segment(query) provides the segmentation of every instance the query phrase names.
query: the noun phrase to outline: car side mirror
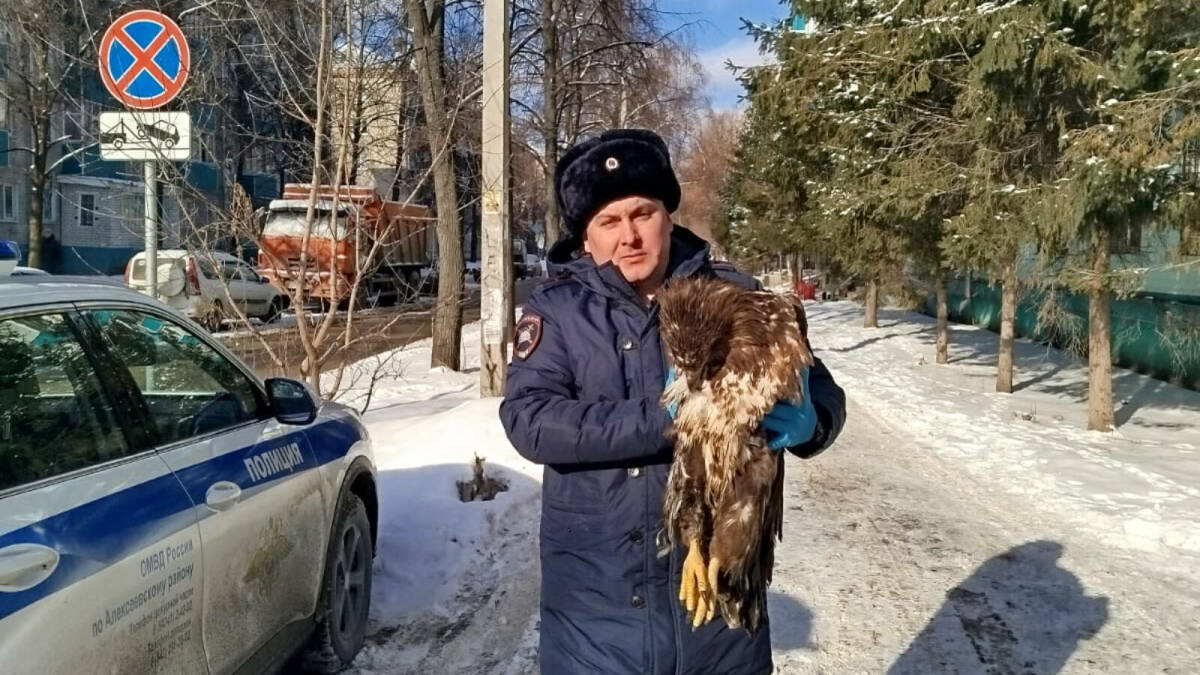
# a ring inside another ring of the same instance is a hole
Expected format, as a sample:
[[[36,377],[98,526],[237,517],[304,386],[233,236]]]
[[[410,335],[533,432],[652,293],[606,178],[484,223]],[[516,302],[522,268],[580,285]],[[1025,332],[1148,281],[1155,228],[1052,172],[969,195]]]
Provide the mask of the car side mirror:
[[[317,398],[306,384],[289,378],[269,378],[265,382],[271,407],[276,419],[283,424],[298,425],[310,424],[316,417],[318,406]]]

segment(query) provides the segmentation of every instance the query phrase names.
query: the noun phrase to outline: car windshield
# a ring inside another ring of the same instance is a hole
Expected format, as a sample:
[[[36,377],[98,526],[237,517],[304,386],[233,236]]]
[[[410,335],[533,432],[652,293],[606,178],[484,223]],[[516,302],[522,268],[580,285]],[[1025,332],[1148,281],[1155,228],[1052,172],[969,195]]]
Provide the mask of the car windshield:
[[[269,235],[303,237],[306,229],[306,212],[298,211],[275,211],[270,214],[264,227],[263,235]],[[346,236],[346,216],[339,216],[336,220],[336,227],[331,227],[329,212],[321,212],[315,221],[310,236],[326,238],[342,238]]]

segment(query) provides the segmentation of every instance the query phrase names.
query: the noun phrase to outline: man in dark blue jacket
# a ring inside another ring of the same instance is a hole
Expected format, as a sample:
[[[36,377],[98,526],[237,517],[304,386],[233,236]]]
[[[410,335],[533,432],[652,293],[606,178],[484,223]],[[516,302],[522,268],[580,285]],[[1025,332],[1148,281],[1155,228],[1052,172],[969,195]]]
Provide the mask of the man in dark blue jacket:
[[[512,444],[525,457],[544,466],[541,536],[541,671],[546,674],[605,673],[669,675],[759,674],[772,671],[769,626],[752,635],[742,629],[730,630],[719,617],[694,631],[678,598],[681,552],[659,557],[655,546],[672,451],[667,435],[673,417],[659,404],[667,371],[654,294],[667,279],[696,275],[716,276],[753,288],[758,282],[710,259],[706,242],[669,219],[679,204],[680,192],[663,139],[645,130],[612,130],[567,150],[556,169],[557,195],[567,232],[548,254],[554,278],[534,291],[517,326],[501,418]],[[844,423],[844,394],[819,360],[807,374],[810,394],[801,406],[781,401],[763,422],[772,448],[784,448],[801,457],[812,457],[831,444]]]

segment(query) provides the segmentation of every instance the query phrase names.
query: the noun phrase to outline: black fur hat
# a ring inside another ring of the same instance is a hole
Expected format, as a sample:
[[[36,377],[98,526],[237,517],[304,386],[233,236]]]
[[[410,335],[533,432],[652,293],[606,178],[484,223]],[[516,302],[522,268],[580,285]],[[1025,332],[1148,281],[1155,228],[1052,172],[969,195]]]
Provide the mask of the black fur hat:
[[[680,186],[672,168],[668,149],[662,138],[653,132],[639,129],[613,129],[579,143],[567,150],[558,162],[555,172],[556,197],[565,226],[571,238],[578,242],[582,241],[587,222],[596,211],[615,199],[631,196],[643,196],[661,200],[670,213],[678,208],[681,196]]]

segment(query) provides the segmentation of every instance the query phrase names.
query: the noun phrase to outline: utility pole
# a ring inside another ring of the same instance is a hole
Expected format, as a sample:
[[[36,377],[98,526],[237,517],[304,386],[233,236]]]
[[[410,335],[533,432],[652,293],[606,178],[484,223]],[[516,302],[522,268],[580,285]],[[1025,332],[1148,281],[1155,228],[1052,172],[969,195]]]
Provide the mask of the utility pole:
[[[484,0],[483,30],[482,153],[482,271],[481,306],[482,342],[480,375],[482,396],[500,396],[504,393],[507,361],[507,328],[511,323],[513,309],[509,292],[512,254],[508,192],[509,183],[509,65],[508,0]]]
[[[158,299],[158,294],[157,231],[157,163],[153,160],[145,160],[144,165],[144,220],[145,278],[147,285],[147,293],[152,297]]]

